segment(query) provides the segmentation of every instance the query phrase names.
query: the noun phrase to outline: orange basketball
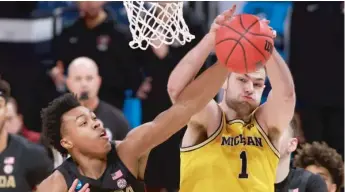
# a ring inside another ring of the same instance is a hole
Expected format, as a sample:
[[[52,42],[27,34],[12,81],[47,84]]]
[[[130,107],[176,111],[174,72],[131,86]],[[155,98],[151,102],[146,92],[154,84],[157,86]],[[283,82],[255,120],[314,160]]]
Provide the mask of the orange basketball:
[[[243,74],[253,72],[263,67],[271,55],[274,47],[274,41],[272,36],[272,32],[267,24],[260,22],[260,18],[256,16],[248,14],[242,14],[233,17],[218,29],[216,36],[216,45],[215,49],[218,60],[229,68],[230,71]]]

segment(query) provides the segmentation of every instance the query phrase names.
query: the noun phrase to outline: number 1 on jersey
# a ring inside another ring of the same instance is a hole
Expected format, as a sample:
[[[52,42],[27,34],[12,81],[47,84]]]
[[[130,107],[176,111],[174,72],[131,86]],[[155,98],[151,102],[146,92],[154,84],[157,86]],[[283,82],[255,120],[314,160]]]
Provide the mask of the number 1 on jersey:
[[[245,151],[242,151],[240,155],[240,158],[242,162],[241,171],[240,175],[239,173],[239,178],[248,178],[247,167],[247,156]]]

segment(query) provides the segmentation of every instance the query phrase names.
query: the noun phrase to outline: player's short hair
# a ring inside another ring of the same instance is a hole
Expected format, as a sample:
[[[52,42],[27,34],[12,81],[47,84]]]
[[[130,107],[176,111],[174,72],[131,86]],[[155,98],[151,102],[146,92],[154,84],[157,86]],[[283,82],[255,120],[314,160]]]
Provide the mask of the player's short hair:
[[[289,129],[291,137],[294,138],[298,137],[299,133],[298,135],[298,126],[297,121],[294,117],[290,122]]]
[[[9,93],[11,93],[11,89],[9,83],[6,81],[2,79],[1,78],[0,76],[0,97],[4,97],[6,101],[7,101],[11,94]]]
[[[330,173],[333,181],[337,186],[337,192],[341,188],[343,184],[344,168],[344,164],[341,155],[337,153],[336,149],[331,148],[324,142],[320,143],[318,142],[314,142],[311,144],[308,143],[301,146],[303,147],[297,151],[294,162],[294,166],[304,168],[308,167],[310,165],[314,165],[321,166],[327,169]]]
[[[61,136],[61,132],[62,118],[63,114],[67,112],[76,107],[81,106],[75,94],[69,93],[67,93],[55,99],[51,102],[49,104],[47,108],[42,109],[41,115],[42,121],[42,128],[43,140],[48,144],[52,146],[57,150],[64,156],[68,154],[67,150],[61,146],[60,141],[62,137]]]

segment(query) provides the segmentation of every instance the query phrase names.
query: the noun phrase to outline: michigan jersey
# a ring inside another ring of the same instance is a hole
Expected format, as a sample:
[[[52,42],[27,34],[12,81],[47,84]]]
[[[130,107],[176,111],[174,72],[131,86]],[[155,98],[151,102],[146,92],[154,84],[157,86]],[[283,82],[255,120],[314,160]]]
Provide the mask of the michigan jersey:
[[[247,192],[273,192],[277,165],[279,161],[279,154],[277,150],[272,144],[263,130],[257,122],[254,113],[250,117],[249,123],[242,120],[237,120],[227,121],[223,112],[221,123],[219,127],[214,134],[210,136],[207,140],[197,145],[191,147],[181,148],[181,169],[180,192],[213,192],[224,191]]]

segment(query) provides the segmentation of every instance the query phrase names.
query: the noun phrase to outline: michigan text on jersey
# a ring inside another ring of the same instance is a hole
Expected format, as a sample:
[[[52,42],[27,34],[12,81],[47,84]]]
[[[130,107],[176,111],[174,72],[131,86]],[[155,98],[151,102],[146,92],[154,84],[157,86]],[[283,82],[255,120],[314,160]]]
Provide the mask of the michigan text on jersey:
[[[262,142],[262,138],[258,137],[256,137],[250,136],[246,137],[241,134],[239,135],[234,137],[226,136],[222,136],[222,140],[221,145],[236,146],[241,144],[243,145],[247,145],[254,146],[263,147]]]

